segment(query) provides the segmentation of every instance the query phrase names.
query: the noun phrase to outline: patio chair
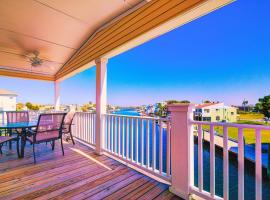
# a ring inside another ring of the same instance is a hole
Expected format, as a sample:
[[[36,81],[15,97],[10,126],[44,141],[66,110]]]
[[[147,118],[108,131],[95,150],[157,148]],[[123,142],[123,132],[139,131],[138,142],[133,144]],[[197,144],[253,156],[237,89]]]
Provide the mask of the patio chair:
[[[55,142],[55,141],[60,139],[62,152],[62,153],[64,157],[64,151],[62,137],[62,133],[64,120],[66,113],[51,113],[49,114],[42,114],[40,115],[38,120],[37,127],[35,130],[30,130],[30,134],[27,138],[28,142],[29,140],[32,145],[33,149],[34,161],[35,164],[36,162],[35,149],[35,144],[50,142],[52,143],[52,150],[54,150]]]
[[[8,111],[6,112],[7,118],[7,123],[11,123],[24,122],[29,122],[29,115],[28,111]]]
[[[5,143],[7,142],[16,141],[17,147],[17,153],[18,157],[20,157],[19,146],[19,139],[18,137],[4,136],[0,136],[0,152],[1,156],[3,152],[2,153],[2,148]]]
[[[66,116],[65,115],[63,130],[63,134],[66,135],[66,141],[67,141],[71,140],[74,146],[75,144],[72,133],[72,128],[73,122],[72,124],[75,114],[75,112],[68,112]]]
[[[7,123],[12,123],[25,122],[29,122],[29,115],[28,111],[7,111],[6,113],[7,119]],[[13,130],[9,130],[8,135],[9,136],[11,137],[13,133],[17,134],[17,140],[19,140],[19,134],[21,131],[20,129],[17,129]],[[11,141],[13,140],[9,140],[9,148],[12,149],[12,146]]]

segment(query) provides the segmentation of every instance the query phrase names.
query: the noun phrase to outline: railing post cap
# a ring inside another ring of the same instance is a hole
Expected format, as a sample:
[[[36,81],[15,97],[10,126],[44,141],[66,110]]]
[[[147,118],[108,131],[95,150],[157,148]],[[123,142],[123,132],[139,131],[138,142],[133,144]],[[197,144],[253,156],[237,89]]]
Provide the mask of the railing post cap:
[[[185,112],[192,111],[193,108],[194,110],[195,106],[196,105],[188,103],[186,104],[182,103],[180,104],[172,104],[168,105],[168,111],[173,112]]]

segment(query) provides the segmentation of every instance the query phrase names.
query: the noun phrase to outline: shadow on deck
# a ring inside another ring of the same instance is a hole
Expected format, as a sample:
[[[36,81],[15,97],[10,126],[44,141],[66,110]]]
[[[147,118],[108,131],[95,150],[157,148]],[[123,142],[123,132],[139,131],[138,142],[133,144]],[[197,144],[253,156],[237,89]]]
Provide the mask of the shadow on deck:
[[[36,146],[37,164],[33,163],[32,147],[28,144],[25,151],[25,158],[18,160],[15,149],[15,143],[12,152],[5,146],[3,149],[3,156],[0,155],[0,199],[77,199],[168,199],[180,199],[168,191],[168,186],[139,173],[116,161],[105,156],[98,156],[89,148],[77,142],[75,146],[67,143],[64,144],[65,150],[65,156],[62,156],[60,145],[57,142],[55,150],[53,152],[50,145],[41,144]]]

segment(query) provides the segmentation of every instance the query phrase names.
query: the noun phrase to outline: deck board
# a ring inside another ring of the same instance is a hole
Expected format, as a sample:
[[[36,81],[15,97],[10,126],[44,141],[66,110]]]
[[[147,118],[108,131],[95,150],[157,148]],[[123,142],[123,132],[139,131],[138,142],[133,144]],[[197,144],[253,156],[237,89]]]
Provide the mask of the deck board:
[[[64,143],[65,151],[65,156],[62,156],[60,145],[57,143],[54,151],[51,150],[51,146],[43,144],[37,145],[37,164],[33,163],[32,147],[27,145],[24,159],[18,159],[16,154],[15,147],[10,151],[7,147],[3,147],[3,156],[0,155],[0,199],[37,199],[41,200],[54,199],[105,199],[109,200],[118,199],[180,199],[168,191],[168,186],[160,183],[104,155],[100,156],[96,155],[92,149],[77,142],[75,146],[68,143]]]

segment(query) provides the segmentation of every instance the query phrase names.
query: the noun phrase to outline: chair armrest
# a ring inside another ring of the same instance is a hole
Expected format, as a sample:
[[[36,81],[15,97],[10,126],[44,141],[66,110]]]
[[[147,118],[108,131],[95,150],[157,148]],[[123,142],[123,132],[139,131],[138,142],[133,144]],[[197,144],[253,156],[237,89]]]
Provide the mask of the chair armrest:
[[[27,131],[27,136],[29,137],[36,134],[36,130],[31,130],[31,129]]]

